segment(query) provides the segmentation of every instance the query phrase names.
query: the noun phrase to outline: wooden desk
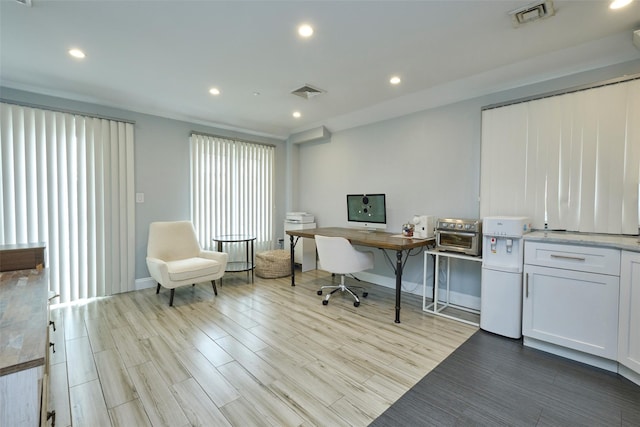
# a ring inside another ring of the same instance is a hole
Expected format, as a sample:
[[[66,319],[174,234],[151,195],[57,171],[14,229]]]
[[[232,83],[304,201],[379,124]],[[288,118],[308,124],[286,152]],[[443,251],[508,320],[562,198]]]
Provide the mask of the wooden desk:
[[[294,251],[295,245],[300,237],[314,239],[316,234],[331,237],[343,237],[347,239],[354,245],[378,248],[382,250],[392,250],[396,251],[396,264],[394,269],[396,278],[396,293],[395,316],[395,323],[400,323],[400,310],[401,296],[402,274],[404,264],[408,256],[408,251],[412,249],[426,246],[435,243],[435,239],[414,239],[399,237],[395,237],[400,233],[374,232],[364,231],[356,229],[333,227],[319,228],[295,230],[287,230],[286,233],[290,236],[291,266],[291,286],[295,286],[295,274]],[[402,254],[407,250],[407,255],[403,258]]]

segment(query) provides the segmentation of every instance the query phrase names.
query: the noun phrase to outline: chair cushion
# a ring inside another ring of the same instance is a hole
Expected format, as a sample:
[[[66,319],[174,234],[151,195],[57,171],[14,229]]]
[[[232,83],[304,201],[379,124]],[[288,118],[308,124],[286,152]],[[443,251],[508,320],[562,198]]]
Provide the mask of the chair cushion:
[[[169,277],[172,281],[182,281],[218,273],[222,267],[219,261],[196,257],[172,261],[167,262],[167,265]]]

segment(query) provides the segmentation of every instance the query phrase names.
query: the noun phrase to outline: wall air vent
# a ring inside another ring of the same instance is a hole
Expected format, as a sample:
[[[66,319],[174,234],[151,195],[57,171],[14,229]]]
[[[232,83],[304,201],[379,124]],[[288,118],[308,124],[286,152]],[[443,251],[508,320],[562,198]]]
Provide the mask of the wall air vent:
[[[316,96],[326,92],[325,90],[319,89],[308,84],[306,84],[299,88],[292,91],[291,93],[294,95],[299,96],[305,99],[309,99]]]
[[[540,19],[549,17],[554,15],[555,13],[552,0],[542,0],[527,5],[509,12],[514,27]]]

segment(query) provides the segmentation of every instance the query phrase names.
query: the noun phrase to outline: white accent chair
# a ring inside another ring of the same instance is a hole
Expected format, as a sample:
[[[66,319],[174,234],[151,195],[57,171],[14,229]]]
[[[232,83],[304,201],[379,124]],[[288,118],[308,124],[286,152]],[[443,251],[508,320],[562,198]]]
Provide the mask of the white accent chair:
[[[316,235],[315,238],[317,251],[322,269],[329,272],[340,275],[340,285],[333,285],[323,286],[316,293],[321,296],[325,289],[332,289],[322,301],[323,305],[327,305],[331,296],[337,291],[348,292],[355,299],[354,306],[357,307],[360,305],[360,299],[353,289],[358,288],[363,289],[362,297],[367,297],[368,293],[360,286],[355,286],[347,287],[345,284],[345,275],[362,271],[373,268],[374,264],[374,256],[372,252],[364,252],[356,250],[346,238],[340,237],[331,237]]]
[[[215,296],[217,292],[215,281],[224,275],[228,259],[228,254],[221,252],[201,250],[193,225],[190,221],[173,221],[171,222],[154,222],[150,224],[146,261],[151,277],[158,282],[156,293],[158,295],[161,285],[171,290],[169,306],[172,306],[176,287],[208,281],[211,281]]]

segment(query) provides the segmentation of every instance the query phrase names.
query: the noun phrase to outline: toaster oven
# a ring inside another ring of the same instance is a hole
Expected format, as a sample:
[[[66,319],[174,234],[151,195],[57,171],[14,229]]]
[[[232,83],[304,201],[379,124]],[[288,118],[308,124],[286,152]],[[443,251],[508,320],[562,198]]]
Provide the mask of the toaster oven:
[[[472,256],[480,256],[482,253],[482,221],[474,219],[439,218],[437,222],[436,229],[436,247],[438,250],[456,252]]]

